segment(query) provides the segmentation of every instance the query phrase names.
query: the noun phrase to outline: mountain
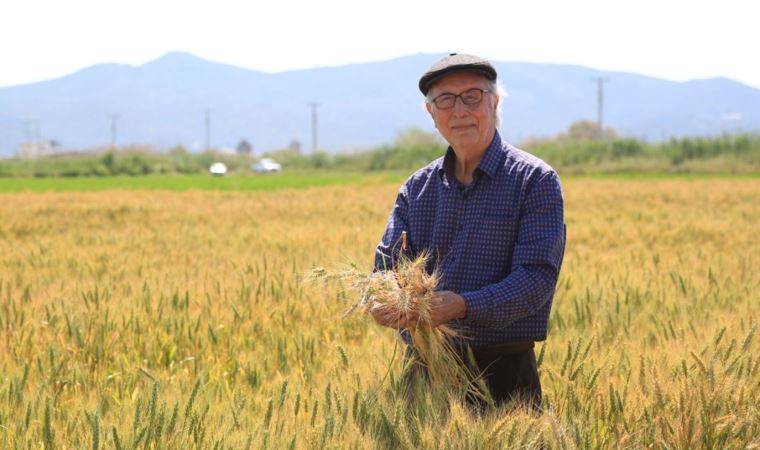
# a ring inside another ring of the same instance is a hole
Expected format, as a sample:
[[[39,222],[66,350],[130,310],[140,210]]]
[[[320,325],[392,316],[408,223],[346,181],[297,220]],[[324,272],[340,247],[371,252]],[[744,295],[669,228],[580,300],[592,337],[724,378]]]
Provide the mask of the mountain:
[[[330,151],[347,151],[369,148],[391,142],[398,131],[415,126],[433,131],[432,123],[422,107],[422,98],[416,87],[418,78],[440,55],[420,54],[379,62],[274,73],[259,72],[200,59],[190,54],[174,52],[138,67],[114,64],[96,65],[57,79],[31,84],[0,88],[0,154],[13,154],[29,136],[56,140],[68,149],[107,146],[111,139],[111,114],[117,114],[117,145],[146,144],[165,149],[180,144],[195,150],[205,146],[205,109],[210,108],[211,146],[234,147],[243,137],[253,144],[255,153],[285,147],[296,138],[307,152],[311,146],[311,102],[318,102],[318,147]],[[609,77],[604,86],[604,125],[616,128],[620,134],[652,140],[688,135],[709,135],[732,131],[760,132],[760,90],[723,78],[682,82],[674,82],[623,72],[605,72],[578,66],[498,61],[494,63],[509,94],[504,103],[502,134],[515,143],[532,136],[548,136],[564,130],[575,120],[596,118],[596,87],[592,77]]]

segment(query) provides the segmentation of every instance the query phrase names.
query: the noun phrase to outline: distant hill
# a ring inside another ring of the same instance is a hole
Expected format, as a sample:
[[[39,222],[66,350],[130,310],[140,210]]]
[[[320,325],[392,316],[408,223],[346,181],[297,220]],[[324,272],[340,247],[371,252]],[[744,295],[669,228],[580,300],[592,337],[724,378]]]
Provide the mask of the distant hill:
[[[420,54],[379,62],[274,73],[264,73],[209,61],[184,53],[171,53],[138,67],[112,64],[97,65],[58,79],[0,89],[0,154],[13,154],[29,134],[60,142],[65,150],[103,146],[110,144],[109,114],[118,114],[117,145],[144,144],[166,149],[180,144],[192,149],[202,148],[205,141],[204,108],[211,108],[211,144],[216,147],[235,147],[243,137],[253,144],[255,153],[285,147],[296,138],[307,152],[311,146],[311,102],[318,102],[318,140],[320,148],[333,152],[364,149],[391,142],[396,132],[414,126],[434,130],[416,86],[419,75],[441,55]],[[504,104],[503,136],[516,143],[533,136],[549,136],[565,129],[575,120],[596,118],[596,87],[591,78],[605,75],[611,80],[605,84],[605,125],[615,127],[621,134],[652,140],[684,135],[712,135],[727,131],[760,132],[760,90],[724,78],[678,83],[624,72],[604,72],[579,66],[506,62],[494,62],[509,95]]]

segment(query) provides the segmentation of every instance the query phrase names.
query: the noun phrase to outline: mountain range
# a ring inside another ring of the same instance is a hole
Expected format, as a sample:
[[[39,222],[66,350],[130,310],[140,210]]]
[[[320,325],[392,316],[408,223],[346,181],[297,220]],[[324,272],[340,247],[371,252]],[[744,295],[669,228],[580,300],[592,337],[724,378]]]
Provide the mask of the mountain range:
[[[423,98],[417,89],[417,78],[441,55],[419,54],[377,62],[274,73],[265,73],[205,60],[186,53],[173,52],[142,65],[99,64],[57,79],[36,83],[0,88],[0,155],[13,155],[23,142],[33,139],[55,140],[65,149],[81,149],[107,146],[111,143],[113,123],[117,145],[149,145],[163,150],[180,144],[192,150],[205,148],[207,115],[210,146],[232,148],[245,138],[257,153],[286,147],[296,139],[308,153],[312,142],[312,103],[316,103],[318,148],[331,152],[361,150],[392,142],[398,132],[411,127],[435,130],[422,105]],[[581,66],[494,61],[500,80],[508,92],[503,104],[502,135],[516,144],[530,137],[552,136],[579,119],[597,120],[597,85],[592,79],[604,76],[604,125],[615,128],[619,134],[649,140],[683,136],[712,135],[727,132],[760,132],[760,90],[726,78],[674,82],[626,72],[605,72]]]

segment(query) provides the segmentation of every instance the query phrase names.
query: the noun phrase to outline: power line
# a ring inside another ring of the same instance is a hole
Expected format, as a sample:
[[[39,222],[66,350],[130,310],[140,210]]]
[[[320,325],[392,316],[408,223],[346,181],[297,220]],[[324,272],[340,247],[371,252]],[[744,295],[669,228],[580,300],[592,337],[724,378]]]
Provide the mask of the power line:
[[[315,102],[311,102],[307,104],[309,104],[311,108],[311,117],[312,139],[312,154],[316,153],[318,147],[317,144],[317,108],[320,104]]]
[[[606,77],[592,77],[591,79],[597,83],[597,137],[601,138],[603,134],[603,85],[605,82],[609,82],[609,78],[605,76]]]

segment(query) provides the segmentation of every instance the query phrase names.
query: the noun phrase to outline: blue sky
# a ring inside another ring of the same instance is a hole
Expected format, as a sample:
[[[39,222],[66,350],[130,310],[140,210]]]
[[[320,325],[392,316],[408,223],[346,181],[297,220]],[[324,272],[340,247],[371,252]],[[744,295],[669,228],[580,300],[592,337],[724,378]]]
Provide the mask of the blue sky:
[[[760,15],[760,2],[753,0],[700,1],[662,0],[618,1],[610,0],[469,2],[445,0],[363,2],[356,0],[286,1],[187,1],[38,0],[6,0],[0,15],[0,88],[58,77],[97,63],[113,62],[140,65],[170,51],[185,51],[207,59],[269,72],[381,60],[416,53],[468,52],[498,60],[578,64],[604,70],[628,71],[677,81],[724,76],[760,88],[757,19]]]

